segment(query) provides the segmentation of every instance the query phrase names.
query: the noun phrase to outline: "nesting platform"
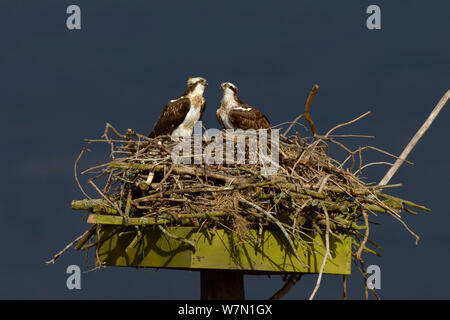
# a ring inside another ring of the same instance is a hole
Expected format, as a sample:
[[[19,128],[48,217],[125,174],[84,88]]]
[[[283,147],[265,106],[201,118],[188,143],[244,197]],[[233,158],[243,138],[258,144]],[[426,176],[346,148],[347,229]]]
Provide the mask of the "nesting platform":
[[[156,228],[148,228],[143,231],[139,241],[135,241],[136,233],[117,232],[118,225],[105,225],[100,226],[98,234],[99,240],[97,247],[97,256],[101,264],[106,266],[137,267],[195,270],[209,269],[224,270],[239,270],[245,273],[319,273],[325,252],[324,238],[315,232],[308,249],[303,242],[301,246],[294,242],[299,256],[308,266],[304,268],[295,256],[286,240],[279,230],[264,230],[259,245],[239,240],[233,232],[218,228],[213,234],[205,229],[199,232],[197,227],[172,227],[166,228],[171,234],[195,243],[195,248],[188,244],[169,237]],[[328,260],[325,266],[324,273],[331,274],[351,274],[351,236],[341,235],[341,239],[330,237],[330,249],[332,258]],[[91,215],[89,222],[95,222],[95,215]],[[251,230],[252,235],[257,238],[257,230]]]

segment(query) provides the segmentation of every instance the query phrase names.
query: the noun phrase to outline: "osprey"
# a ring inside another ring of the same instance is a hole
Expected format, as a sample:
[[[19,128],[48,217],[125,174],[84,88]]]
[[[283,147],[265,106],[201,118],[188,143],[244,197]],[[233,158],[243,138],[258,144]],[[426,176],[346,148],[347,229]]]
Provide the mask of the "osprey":
[[[207,84],[206,79],[199,77],[190,77],[187,82],[187,89],[183,95],[175,99],[169,101],[163,109],[155,125],[153,130],[148,136],[152,138],[158,136],[170,134],[173,137],[185,137],[191,135],[195,122],[201,119],[205,110],[205,100],[203,97],[203,93]]]
[[[216,112],[217,120],[224,129],[241,129],[245,130],[252,129],[262,129],[271,127],[269,121],[265,115],[255,108],[249,105],[242,103],[237,94],[237,87],[228,81],[221,84],[223,95],[220,108]]]

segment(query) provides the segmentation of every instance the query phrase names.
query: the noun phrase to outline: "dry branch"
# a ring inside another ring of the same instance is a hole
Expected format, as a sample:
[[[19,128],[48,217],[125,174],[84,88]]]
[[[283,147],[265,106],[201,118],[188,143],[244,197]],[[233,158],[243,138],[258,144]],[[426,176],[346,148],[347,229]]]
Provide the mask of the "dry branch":
[[[450,98],[450,90],[448,90],[438,103],[424,123],[411,140],[405,148],[399,157],[394,164],[382,179],[378,185],[384,185],[388,183],[399,168],[403,162],[405,162],[408,155],[428,129],[434,121],[437,116],[442,109]]]

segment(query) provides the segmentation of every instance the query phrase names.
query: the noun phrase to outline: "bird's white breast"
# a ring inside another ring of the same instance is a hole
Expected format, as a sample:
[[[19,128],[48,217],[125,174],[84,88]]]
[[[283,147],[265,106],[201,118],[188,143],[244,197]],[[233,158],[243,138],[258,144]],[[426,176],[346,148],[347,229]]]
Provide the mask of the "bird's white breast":
[[[192,133],[193,128],[196,121],[200,120],[201,114],[201,103],[195,99],[190,99],[191,101],[191,106],[189,111],[186,115],[184,120],[172,133],[172,137],[181,137],[190,136]],[[203,103],[203,98],[201,98],[201,102]]]
[[[224,92],[221,102],[221,106],[218,110],[219,115],[222,120],[223,124],[225,127],[225,129],[234,129],[234,127],[230,121],[228,115],[229,112],[237,103],[234,98],[234,94],[231,90],[227,88]]]

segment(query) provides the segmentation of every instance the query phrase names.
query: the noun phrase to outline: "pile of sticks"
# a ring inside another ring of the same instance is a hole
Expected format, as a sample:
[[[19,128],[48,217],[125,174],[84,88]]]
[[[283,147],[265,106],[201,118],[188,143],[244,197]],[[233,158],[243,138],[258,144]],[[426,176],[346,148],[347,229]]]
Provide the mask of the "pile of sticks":
[[[123,135],[108,123],[101,139],[87,139],[88,144],[103,143],[110,147],[109,161],[82,171],[82,175],[91,175],[87,184],[96,195],[90,197],[78,178],[78,163],[85,151],[81,152],[75,163],[75,179],[86,199],[72,201],[72,209],[90,211],[93,222],[99,225],[103,223],[132,226],[138,228],[157,228],[169,235],[168,226],[197,226],[201,228],[228,228],[247,241],[260,241],[251,237],[250,229],[262,230],[266,228],[280,229],[291,246],[298,260],[305,265],[294,249],[294,242],[301,244],[305,237],[315,232],[325,235],[327,248],[322,270],[329,255],[329,237],[350,234],[353,238],[353,255],[364,267],[361,255],[364,250],[378,255],[379,246],[369,239],[369,214],[376,212],[386,214],[399,221],[418,241],[419,237],[410,230],[402,218],[402,212],[417,214],[417,210],[430,211],[426,207],[388,194],[385,190],[402,185],[371,184],[362,181],[361,175],[366,167],[376,163],[363,164],[361,153],[368,148],[399,159],[397,157],[377,148],[368,146],[351,150],[336,139],[346,136],[332,135],[335,130],[355,122],[369,114],[368,112],[353,120],[336,126],[323,135],[318,135],[309,114],[309,106],[317,88],[313,89],[308,100],[304,116],[311,128],[312,136],[308,138],[302,137],[298,133],[288,134],[302,116],[297,117],[279,138],[279,169],[275,174],[268,176],[261,174],[261,164],[181,164],[172,162],[171,153],[177,142],[167,136],[152,138],[139,134],[130,129]],[[47,263],[53,263],[63,252],[76,242],[76,249],[88,249],[96,245],[94,226],[75,240]],[[347,152],[348,156],[340,162],[328,156],[329,144],[335,144]],[[203,142],[202,149],[206,149],[207,143]]]
[[[402,210],[416,215],[416,209],[430,210],[410,201],[388,195],[384,191],[401,185],[370,185],[361,181],[358,176],[364,166],[361,162],[354,173],[344,167],[346,162],[356,162],[353,153],[341,164],[326,155],[325,137],[310,141],[297,135],[282,138],[280,145],[279,171],[271,176],[262,176],[260,164],[219,165],[193,164],[177,164],[172,162],[171,150],[176,143],[168,137],[149,138],[136,134],[129,130],[127,135],[119,135],[116,140],[105,136],[103,140],[87,140],[91,142],[103,142],[111,145],[111,162],[82,171],[95,176],[87,182],[97,192],[98,198],[89,197],[85,199],[72,201],[72,208],[76,210],[87,210],[100,215],[110,215],[130,225],[192,225],[203,224],[218,227],[222,224],[232,228],[236,220],[246,219],[249,227],[276,225],[295,238],[297,233],[308,230],[324,231],[326,226],[325,210],[329,213],[331,230],[350,232],[361,230],[367,227],[364,223],[363,214],[368,211],[384,213],[401,220]],[[98,182],[102,179],[107,182],[101,186]],[[113,128],[108,124],[107,130]]]

